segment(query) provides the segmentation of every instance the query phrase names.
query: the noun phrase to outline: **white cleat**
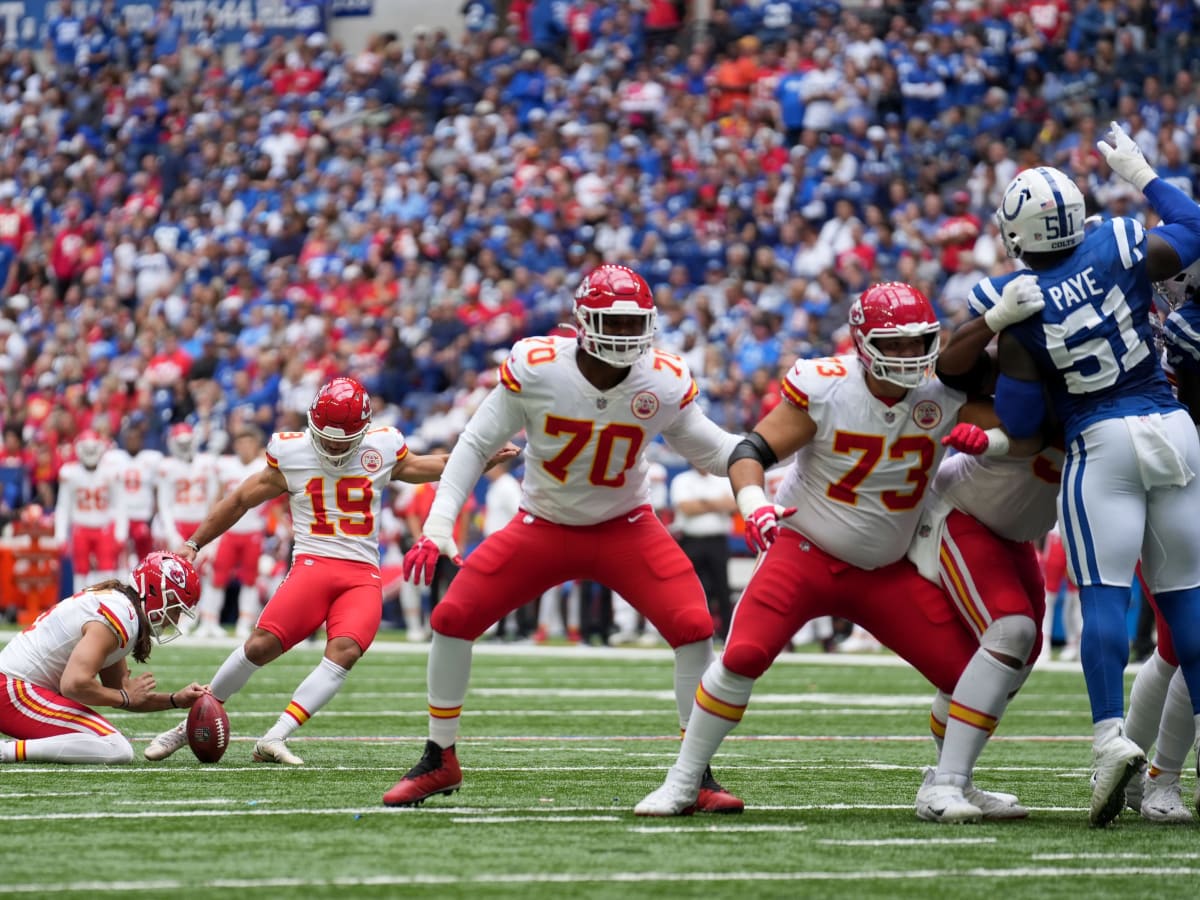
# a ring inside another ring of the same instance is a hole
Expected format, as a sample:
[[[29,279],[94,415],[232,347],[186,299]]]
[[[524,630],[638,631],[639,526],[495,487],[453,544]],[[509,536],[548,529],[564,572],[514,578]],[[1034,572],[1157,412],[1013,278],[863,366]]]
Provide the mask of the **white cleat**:
[[[258,762],[274,763],[292,766],[299,766],[304,764],[302,759],[290,751],[285,742],[279,739],[270,740],[262,739],[256,743],[253,753],[253,759]]]
[[[1144,773],[1138,773],[1131,778],[1126,786],[1125,795],[1126,807],[1135,812],[1140,812],[1142,805],[1144,794],[1146,778],[1149,777]]]
[[[1143,818],[1154,822],[1170,824],[1184,824],[1193,822],[1193,815],[1183,801],[1179,774],[1160,773],[1155,776],[1146,776],[1144,784],[1144,793],[1140,806],[1140,812]]]
[[[967,801],[981,810],[984,820],[1010,820],[1023,819],[1029,817],[1029,810],[1018,802],[1018,798],[1014,795],[1006,793],[985,791],[976,787],[972,781],[962,792]]]
[[[923,784],[918,792],[915,805],[917,817],[923,820],[943,824],[968,824],[980,822],[984,817],[981,809],[966,799],[963,789],[954,784]]]
[[[188,744],[186,733],[186,722],[180,722],[177,726],[156,736],[147,747],[144,752],[144,757],[151,761],[158,761],[166,758]]]
[[[1113,737],[1093,750],[1093,769],[1095,773],[1089,819],[1092,826],[1103,827],[1115,820],[1125,806],[1125,789],[1131,779],[1146,768],[1147,762],[1145,754],[1137,744],[1125,737],[1123,730],[1119,730]]]
[[[663,785],[648,795],[634,807],[634,814],[640,816],[667,817],[692,815],[695,811],[700,787],[687,787],[669,779]]]

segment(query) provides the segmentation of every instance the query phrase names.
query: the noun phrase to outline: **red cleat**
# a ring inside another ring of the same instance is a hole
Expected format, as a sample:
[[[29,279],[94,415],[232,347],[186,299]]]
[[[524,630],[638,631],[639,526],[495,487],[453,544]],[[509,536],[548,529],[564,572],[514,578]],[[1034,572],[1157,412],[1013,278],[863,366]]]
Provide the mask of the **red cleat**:
[[[462,784],[462,772],[457,760],[454,746],[443,749],[432,741],[427,741],[424,753],[419,763],[407,772],[403,778],[382,797],[384,805],[401,807],[418,806],[428,798],[438,793],[448,796],[459,790]]]
[[[699,813],[730,814],[739,814],[743,812],[745,807],[744,801],[728,791],[715,780],[711,767],[707,767],[704,774],[695,806],[695,811]]]

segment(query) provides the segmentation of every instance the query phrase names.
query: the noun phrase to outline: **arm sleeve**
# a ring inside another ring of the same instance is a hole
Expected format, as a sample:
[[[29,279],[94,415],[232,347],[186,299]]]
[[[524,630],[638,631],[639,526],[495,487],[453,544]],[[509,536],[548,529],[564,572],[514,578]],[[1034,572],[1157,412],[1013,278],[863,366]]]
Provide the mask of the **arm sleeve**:
[[[523,426],[523,416],[519,401],[512,393],[502,386],[497,386],[485,399],[474,414],[452,450],[439,484],[428,518],[437,517],[450,522],[454,522],[483,471],[488,460]]]
[[[1200,206],[1177,187],[1159,176],[1146,186],[1144,194],[1152,207],[1165,223],[1151,230],[1169,244],[1177,252],[1184,269],[1200,258]]]
[[[995,410],[1009,436],[1015,439],[1029,438],[1039,433],[1046,415],[1045,400],[1041,382],[1019,380],[1002,374],[998,377],[995,398]]]
[[[670,426],[663,431],[663,437],[669,445],[699,469],[721,477],[728,474],[728,458],[741,439],[740,435],[730,434],[711,421],[694,402],[688,404]]]

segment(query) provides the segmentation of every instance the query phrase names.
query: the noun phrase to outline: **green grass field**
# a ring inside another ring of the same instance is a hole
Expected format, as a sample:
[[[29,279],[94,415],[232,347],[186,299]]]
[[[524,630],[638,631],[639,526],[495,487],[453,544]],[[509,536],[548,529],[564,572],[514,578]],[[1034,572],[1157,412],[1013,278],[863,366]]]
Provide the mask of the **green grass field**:
[[[463,791],[412,810],[385,809],[380,796],[419,756],[425,736],[424,648],[403,645],[387,634],[351,675],[342,694],[291,741],[307,764],[297,770],[254,764],[249,752],[318,658],[318,648],[299,648],[263,670],[228,706],[236,739],[219,765],[201,766],[185,749],[163,763],[148,764],[139,755],[151,737],[177,720],[166,714],[113,714],[111,719],[133,739],[139,759],[130,767],[0,766],[5,838],[0,853],[0,896],[244,897],[705,897],[1196,897],[1200,855],[1196,828],[1155,826],[1128,812],[1109,830],[1087,828],[1090,725],[1081,671],[1063,663],[1035,672],[979,763],[980,786],[1015,792],[1034,812],[1025,822],[946,827],[918,822],[911,808],[923,766],[933,761],[926,728],[930,690],[920,677],[889,656],[846,657],[788,654],[760,681],[744,721],[714,761],[718,778],[747,801],[746,814],[659,820],[633,817],[632,806],[660,782],[678,747],[668,651],[479,647],[458,750],[465,778]],[[166,688],[208,678],[234,644],[157,648],[151,669]]]

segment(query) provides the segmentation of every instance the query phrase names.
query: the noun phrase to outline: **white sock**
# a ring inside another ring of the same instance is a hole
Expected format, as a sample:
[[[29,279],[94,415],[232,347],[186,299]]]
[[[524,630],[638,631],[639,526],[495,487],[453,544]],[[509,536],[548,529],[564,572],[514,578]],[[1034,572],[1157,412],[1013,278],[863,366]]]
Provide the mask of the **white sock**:
[[[1181,771],[1194,741],[1196,732],[1196,723],[1187,686],[1181,669],[1177,669],[1170,682],[1157,735],[1153,768],[1160,771],[1175,772]]]
[[[949,710],[951,699],[944,691],[938,690],[931,704],[930,715],[930,730],[932,739],[935,745],[938,760],[940,760],[945,740],[945,731],[949,716]]]
[[[327,658],[323,657],[318,665],[297,688],[290,702],[275,724],[264,736],[264,740],[284,740],[332,699],[342,687],[349,670]]]
[[[754,685],[754,679],[729,672],[718,659],[706,671],[697,690],[695,703],[676,763],[671,768],[668,778],[698,789],[705,771],[724,738],[741,720]]]
[[[1078,587],[1069,586],[1064,595],[1063,619],[1066,644],[1078,648],[1080,645],[1083,628],[1081,603]]]
[[[1169,686],[1177,667],[1170,664],[1156,650],[1138,671],[1132,686],[1127,711],[1125,726],[1125,734],[1145,751],[1149,750],[1157,735]]]
[[[200,600],[198,606],[199,618],[202,622],[215,624],[219,623],[224,601],[225,592],[223,588],[219,588],[209,583],[203,583]]]
[[[211,680],[211,691],[218,700],[225,702],[229,697],[238,692],[261,667],[251,662],[245,655],[244,646],[239,646],[227,657]]]
[[[400,603],[404,618],[406,630],[410,632],[420,632],[424,629],[421,609],[421,595],[416,586],[408,582],[403,582],[400,591]]]
[[[1019,671],[1002,662],[985,649],[979,648],[958,679],[950,705],[944,742],[935,777],[935,784],[957,784],[963,787],[970,780],[975,764],[987,741],[997,725]]]
[[[261,611],[261,603],[257,588],[253,585],[242,585],[239,590],[238,598],[239,612],[239,619],[255,623]]]
[[[473,642],[446,636],[434,631],[429,654],[427,672],[429,715],[429,738],[444,749],[455,744],[459,730],[462,708],[469,684]]]
[[[77,594],[84,590],[92,581],[94,577],[90,574],[75,574],[73,577],[73,592]]]
[[[14,762],[19,759],[25,762],[41,762],[87,764],[127,764],[133,760],[133,749],[129,741],[119,732],[103,736],[91,733],[70,733],[29,740],[7,741],[0,743],[0,762]]]
[[[686,730],[693,706],[696,690],[704,673],[713,660],[712,640],[710,638],[675,648],[674,686],[679,714],[680,728]]]
[[[581,626],[581,597],[582,589],[580,583],[576,581],[571,583],[566,598],[566,626],[568,630],[579,630]]]
[[[556,586],[543,593],[539,603],[538,627],[550,634],[556,634],[563,633],[565,629],[559,604],[561,595],[561,586]]]
[[[1057,601],[1057,592],[1047,591],[1045,595],[1045,614],[1042,627],[1043,643],[1038,659],[1051,659],[1054,612]]]

